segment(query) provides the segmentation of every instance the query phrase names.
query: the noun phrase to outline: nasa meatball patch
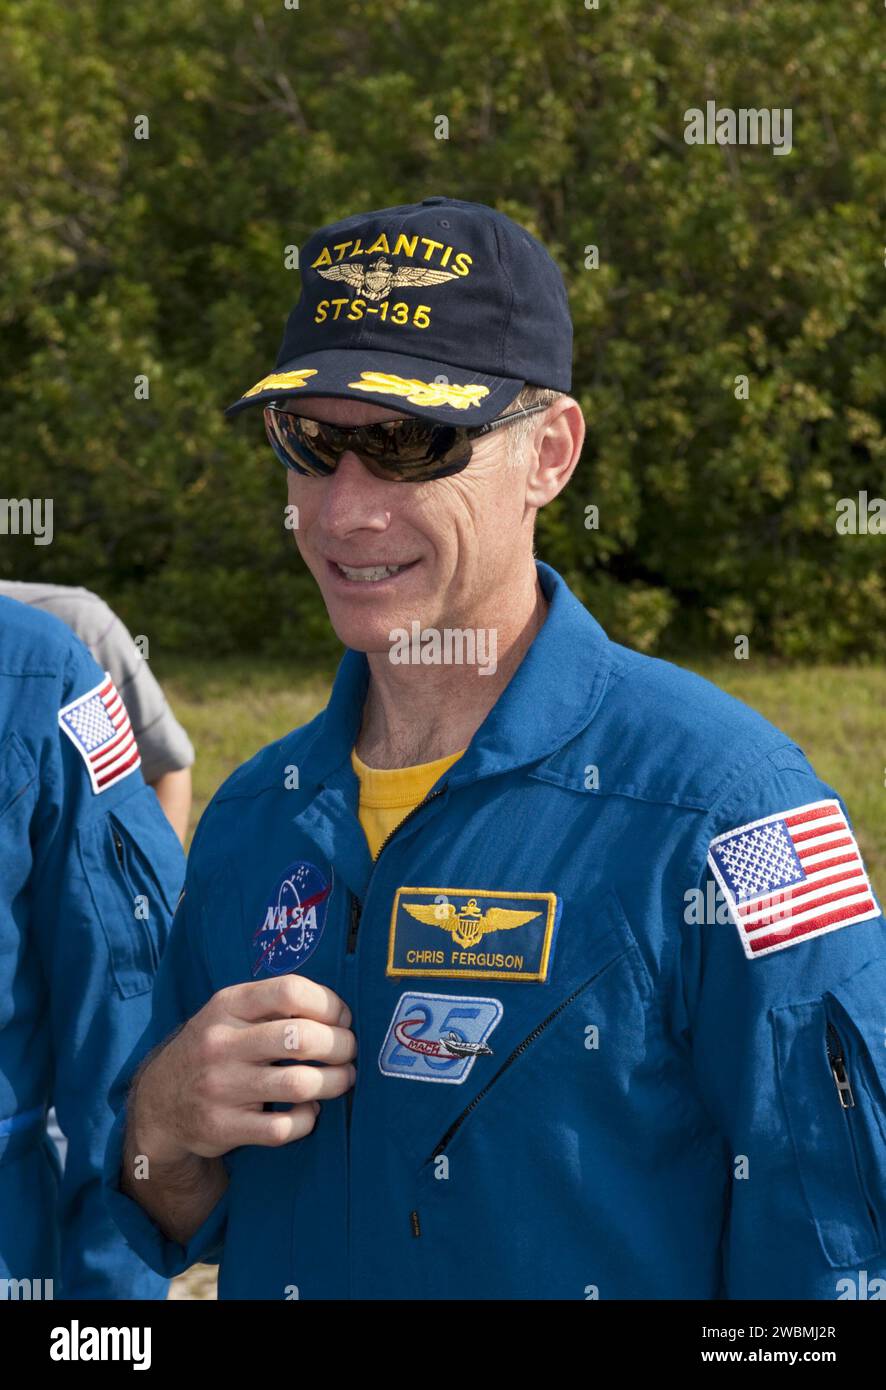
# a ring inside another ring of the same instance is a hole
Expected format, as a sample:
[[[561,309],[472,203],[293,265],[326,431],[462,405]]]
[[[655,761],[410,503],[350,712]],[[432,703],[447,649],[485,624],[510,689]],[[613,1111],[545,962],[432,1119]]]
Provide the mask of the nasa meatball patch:
[[[724,895],[749,960],[876,916],[879,912],[855,837],[838,802],[832,799],[803,805],[738,827],[712,840],[707,861]]]
[[[279,878],[268,898],[262,921],[253,933],[254,964],[252,973],[255,978],[263,969],[275,975],[298,970],[316,949],[325,927],[332,884],[332,873],[328,878],[314,865],[306,861],[296,861],[287,867]]]

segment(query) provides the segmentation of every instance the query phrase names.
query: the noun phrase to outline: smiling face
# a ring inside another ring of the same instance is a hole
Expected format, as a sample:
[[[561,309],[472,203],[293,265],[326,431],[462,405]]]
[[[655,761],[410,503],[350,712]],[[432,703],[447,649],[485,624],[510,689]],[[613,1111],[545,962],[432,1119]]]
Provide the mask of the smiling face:
[[[294,534],[300,554],[317,581],[335,631],[344,645],[369,653],[390,651],[390,632],[418,620],[425,628],[496,626],[498,614],[506,614],[517,578],[531,561],[534,508],[527,505],[524,473],[508,463],[505,430],[497,430],[475,442],[470,464],[459,474],[418,484],[386,481],[371,474],[353,452],[345,453],[331,477],[311,478],[288,471],[289,502],[298,508],[299,525]],[[329,397],[290,397],[284,408],[314,419],[352,427],[403,417],[401,412],[373,404]]]

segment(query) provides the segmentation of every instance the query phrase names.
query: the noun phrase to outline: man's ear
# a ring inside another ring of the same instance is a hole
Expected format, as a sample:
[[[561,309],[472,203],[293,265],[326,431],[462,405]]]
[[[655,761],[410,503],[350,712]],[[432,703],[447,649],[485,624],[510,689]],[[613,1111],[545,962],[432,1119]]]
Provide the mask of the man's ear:
[[[573,398],[565,396],[553,403],[543,417],[530,447],[533,453],[526,482],[526,504],[539,509],[555,498],[567,485],[578,463],[585,435],[585,424],[581,408]]]

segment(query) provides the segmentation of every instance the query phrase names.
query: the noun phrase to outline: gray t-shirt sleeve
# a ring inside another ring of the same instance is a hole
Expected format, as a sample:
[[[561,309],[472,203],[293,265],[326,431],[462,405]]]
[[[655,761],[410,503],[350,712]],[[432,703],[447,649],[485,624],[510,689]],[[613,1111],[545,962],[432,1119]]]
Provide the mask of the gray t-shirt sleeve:
[[[45,608],[66,623],[89,649],[97,663],[109,673],[126,707],[140,753],[144,780],[150,784],[164,774],[190,766],[194,762],[195,753],[187,734],[173,714],[147,662],[141,655],[126,627],[104,600],[86,588],[61,585],[2,581],[0,591],[30,606]]]
[[[127,629],[111,610],[106,609],[110,621],[103,632],[89,645],[96,660],[111,676],[126,706],[142,759],[142,773],[146,782],[151,783],[165,773],[190,766],[195,760],[194,750],[186,732],[176,719],[146,661],[141,655]]]

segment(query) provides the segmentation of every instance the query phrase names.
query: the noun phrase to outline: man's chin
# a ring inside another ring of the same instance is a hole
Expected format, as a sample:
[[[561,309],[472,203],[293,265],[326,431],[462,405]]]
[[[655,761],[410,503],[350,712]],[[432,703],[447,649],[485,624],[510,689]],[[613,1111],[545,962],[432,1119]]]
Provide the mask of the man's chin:
[[[396,624],[382,632],[374,628],[368,632],[365,624],[343,622],[332,624],[338,638],[342,645],[352,650],[364,653],[368,656],[377,655],[388,656],[391,650],[393,640],[389,635]]]
[[[442,621],[437,607],[424,604],[414,606],[401,604],[385,606],[378,611],[354,611],[344,605],[329,602],[327,609],[329,620],[338,638],[344,646],[370,655],[377,654],[389,657],[394,647],[401,651],[405,640],[410,650],[426,629],[436,630],[434,625]]]
[[[379,653],[388,654],[394,639],[391,635],[397,628],[405,626],[409,630],[409,620],[404,620],[399,613],[376,613],[348,611],[345,605],[327,602],[327,610],[330,622],[340,642],[346,647],[369,654]]]

